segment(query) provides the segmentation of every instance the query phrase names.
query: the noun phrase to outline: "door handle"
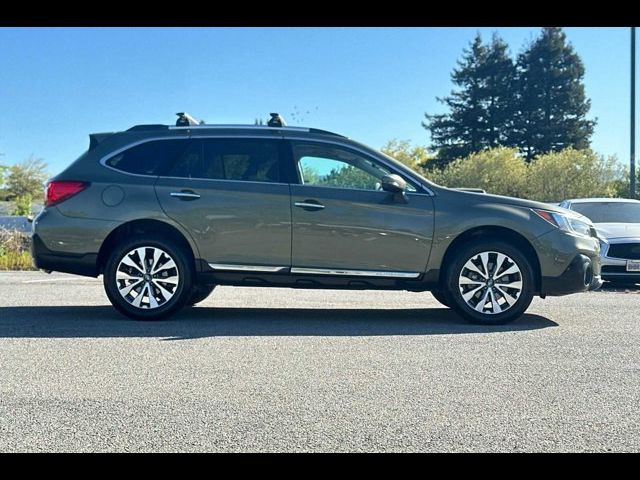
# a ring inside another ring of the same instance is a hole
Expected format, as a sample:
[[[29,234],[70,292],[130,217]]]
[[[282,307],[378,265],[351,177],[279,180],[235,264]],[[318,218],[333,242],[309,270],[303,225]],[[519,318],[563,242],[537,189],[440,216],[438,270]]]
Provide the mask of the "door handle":
[[[181,200],[187,201],[199,199],[201,196],[193,191],[191,190],[183,190],[179,192],[172,192],[171,191],[170,196],[175,197]]]
[[[310,200],[309,199],[299,202],[295,202],[294,205],[296,207],[302,208],[308,211],[319,210],[321,210],[325,208],[325,206],[314,200]]]

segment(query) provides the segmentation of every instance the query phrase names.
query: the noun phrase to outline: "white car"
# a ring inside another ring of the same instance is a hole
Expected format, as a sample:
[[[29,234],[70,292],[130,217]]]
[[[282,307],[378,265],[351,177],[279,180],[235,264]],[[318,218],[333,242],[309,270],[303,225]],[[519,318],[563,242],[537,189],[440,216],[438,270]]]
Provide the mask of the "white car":
[[[635,283],[640,283],[640,201],[631,199],[597,198],[586,198],[564,200],[559,206],[575,211],[589,218],[593,223],[601,240],[601,263],[603,279],[614,282]]]

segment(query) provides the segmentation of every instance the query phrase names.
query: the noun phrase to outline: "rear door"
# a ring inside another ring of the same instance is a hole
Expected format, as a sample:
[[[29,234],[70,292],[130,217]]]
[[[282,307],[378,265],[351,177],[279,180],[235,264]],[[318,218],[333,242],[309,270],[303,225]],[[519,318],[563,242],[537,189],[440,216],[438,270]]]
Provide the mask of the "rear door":
[[[291,245],[291,217],[289,185],[284,177],[283,168],[283,141],[271,138],[228,138],[193,138],[189,140],[189,146],[157,181],[155,187],[158,198],[167,215],[185,227],[195,239],[202,258],[216,270],[261,271],[279,271],[290,267]]]

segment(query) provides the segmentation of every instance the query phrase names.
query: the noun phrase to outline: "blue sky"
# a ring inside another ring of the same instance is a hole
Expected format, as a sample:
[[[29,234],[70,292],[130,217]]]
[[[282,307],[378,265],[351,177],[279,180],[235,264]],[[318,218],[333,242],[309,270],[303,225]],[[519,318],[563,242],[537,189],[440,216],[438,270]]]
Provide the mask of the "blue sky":
[[[53,175],[61,170],[88,147],[88,133],[121,130],[140,123],[173,123],[175,112],[186,111],[210,123],[252,123],[256,117],[268,118],[268,112],[279,111],[290,125],[302,125],[333,130],[380,149],[389,138],[407,139],[419,144],[428,144],[427,132],[421,126],[424,112],[436,113],[444,110],[434,97],[447,95],[451,89],[450,73],[460,55],[478,30],[487,39],[495,29],[509,44],[514,54],[538,34],[539,28],[422,28],[0,28],[0,159],[0,163],[15,163],[32,155],[46,160]],[[591,117],[599,118],[592,145],[595,150],[628,163],[629,139],[629,28],[565,28],[568,37],[586,66],[586,93],[592,100]]]

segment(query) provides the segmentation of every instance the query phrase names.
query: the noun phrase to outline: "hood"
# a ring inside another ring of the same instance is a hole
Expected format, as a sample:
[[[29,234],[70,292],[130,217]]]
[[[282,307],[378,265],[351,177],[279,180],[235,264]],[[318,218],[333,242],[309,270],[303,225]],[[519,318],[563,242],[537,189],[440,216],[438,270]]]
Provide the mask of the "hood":
[[[640,238],[640,223],[595,223],[594,225],[600,237],[609,239],[628,238]]]
[[[472,196],[475,201],[481,200],[490,203],[496,203],[517,206],[521,207],[541,209],[566,215],[582,217],[579,213],[552,204],[519,198],[485,193],[472,193],[468,191],[461,190],[439,186],[440,188],[459,195]]]

